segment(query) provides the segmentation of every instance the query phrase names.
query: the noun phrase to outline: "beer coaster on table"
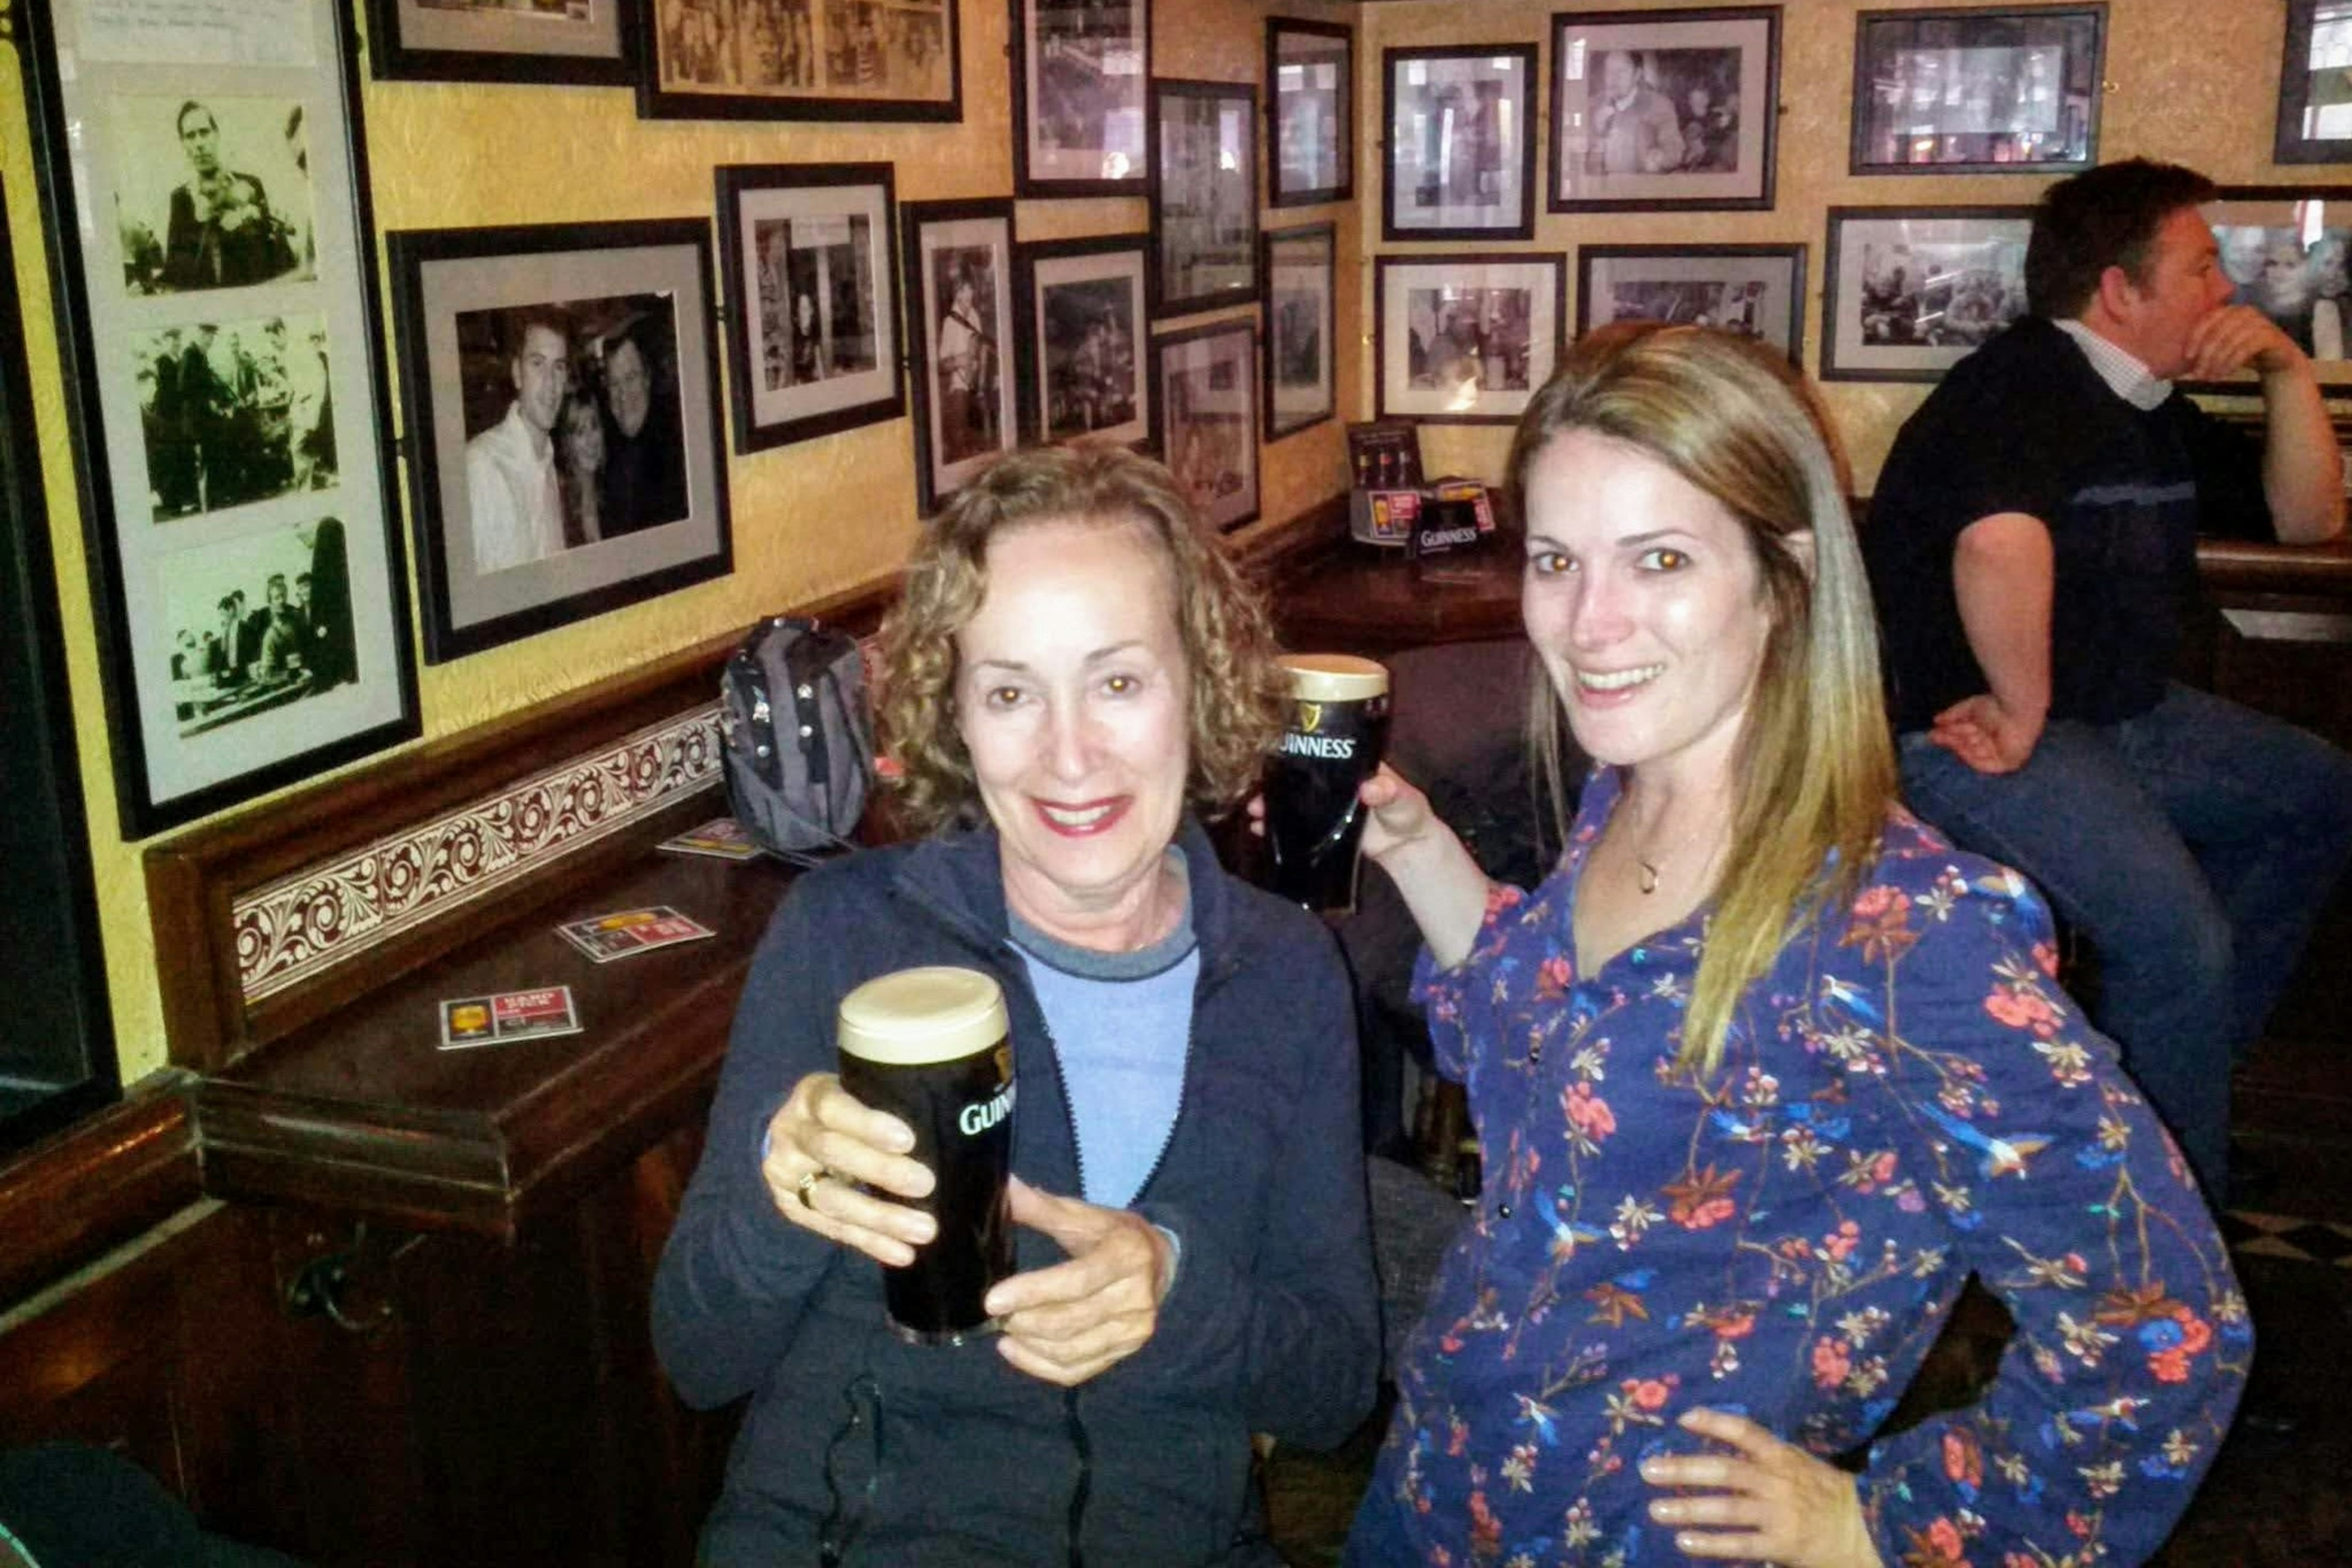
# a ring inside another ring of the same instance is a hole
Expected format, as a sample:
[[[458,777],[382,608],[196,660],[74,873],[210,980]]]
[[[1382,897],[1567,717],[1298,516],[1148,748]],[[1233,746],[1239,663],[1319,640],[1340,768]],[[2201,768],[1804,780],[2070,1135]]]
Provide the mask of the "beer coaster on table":
[[[654,949],[712,936],[713,931],[667,905],[624,910],[560,925],[557,933],[597,963]]]
[[[746,860],[757,858],[761,852],[735,817],[719,816],[658,844],[657,848],[672,852],[712,857],[730,860]]]
[[[581,1033],[583,1029],[570,987],[556,986],[477,997],[443,1000],[439,1005],[441,1038],[440,1049],[452,1050],[509,1043],[522,1039]]]

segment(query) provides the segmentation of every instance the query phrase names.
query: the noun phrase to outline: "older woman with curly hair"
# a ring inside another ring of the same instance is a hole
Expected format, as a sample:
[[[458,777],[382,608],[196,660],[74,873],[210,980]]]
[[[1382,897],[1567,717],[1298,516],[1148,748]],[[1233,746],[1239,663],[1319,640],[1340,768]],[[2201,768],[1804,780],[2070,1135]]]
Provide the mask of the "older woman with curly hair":
[[[656,1283],[656,1342],[674,1383],[698,1406],[752,1399],[703,1547],[703,1563],[1275,1564],[1251,1485],[1250,1434],[1318,1446],[1344,1437],[1370,1405],[1378,1353],[1347,981],[1318,923],[1224,873],[1190,808],[1227,808],[1247,792],[1279,727],[1280,694],[1265,619],[1162,467],[1112,447],[1015,453],[985,470],[925,530],[885,636],[883,734],[904,773],[899,812],[924,837],[836,862],[799,879],[773,921],[744,992],[704,1152]],[[1011,1197],[1021,1268],[986,1299],[1001,1334],[952,1348],[904,1344],[885,1327],[880,1264],[904,1264],[934,1231],[919,1201],[933,1184],[904,1123],[852,1098],[832,1071],[835,1004],[869,977],[928,963],[978,968],[999,981],[1012,1018],[1016,1104]]]

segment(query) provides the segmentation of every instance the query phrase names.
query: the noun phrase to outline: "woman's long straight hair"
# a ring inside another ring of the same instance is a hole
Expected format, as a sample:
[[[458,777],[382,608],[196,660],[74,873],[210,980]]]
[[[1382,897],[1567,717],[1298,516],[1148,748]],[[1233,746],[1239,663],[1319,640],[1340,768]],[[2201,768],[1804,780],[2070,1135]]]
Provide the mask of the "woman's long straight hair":
[[[1757,559],[1771,625],[1738,750],[1730,844],[1719,878],[1677,1059],[1706,1077],[1717,1071],[1741,994],[1769,969],[1782,947],[1830,900],[1852,900],[1875,856],[1897,777],[1883,701],[1872,600],[1830,437],[1800,375],[1748,341],[1710,329],[1643,325],[1593,332],[1575,347],[1521,417],[1510,456],[1507,479],[1526,517],[1526,480],[1538,455],[1566,433],[1587,430],[1652,457],[1715,500],[1741,521]],[[1528,742],[1534,767],[1563,839],[1572,810],[1561,764],[1562,696],[1539,680],[1530,683]]]

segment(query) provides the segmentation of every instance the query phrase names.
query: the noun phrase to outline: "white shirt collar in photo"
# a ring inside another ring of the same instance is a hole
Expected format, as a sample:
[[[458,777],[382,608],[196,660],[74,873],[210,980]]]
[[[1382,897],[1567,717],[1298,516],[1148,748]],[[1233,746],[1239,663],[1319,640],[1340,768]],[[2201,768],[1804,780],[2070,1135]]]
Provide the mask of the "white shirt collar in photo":
[[[2117,395],[2144,413],[2155,410],[2172,394],[2173,383],[2155,376],[2142,361],[2075,319],[2060,319],[2053,323],[2081,347],[2093,368],[2107,386]]]

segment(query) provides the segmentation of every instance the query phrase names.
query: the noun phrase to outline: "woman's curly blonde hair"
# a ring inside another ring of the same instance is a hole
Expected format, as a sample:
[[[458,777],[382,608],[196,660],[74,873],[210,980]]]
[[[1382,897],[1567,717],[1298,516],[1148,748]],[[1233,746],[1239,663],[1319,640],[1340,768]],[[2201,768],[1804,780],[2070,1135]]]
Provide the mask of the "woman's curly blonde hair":
[[[959,492],[925,528],[908,567],[901,596],[881,627],[882,669],[877,710],[884,750],[901,769],[895,803],[909,827],[925,833],[958,818],[978,800],[975,778],[958,725],[955,699],[958,635],[977,613],[985,591],[987,546],[1002,531],[1034,523],[1084,521],[1136,526],[1160,546],[1170,563],[1190,688],[1188,797],[1212,815],[1244,799],[1282,729],[1286,695],[1270,625],[1264,607],[1162,465],[1117,446],[1081,444],[1014,452],[996,461]]]

